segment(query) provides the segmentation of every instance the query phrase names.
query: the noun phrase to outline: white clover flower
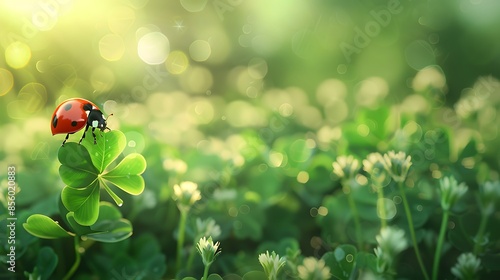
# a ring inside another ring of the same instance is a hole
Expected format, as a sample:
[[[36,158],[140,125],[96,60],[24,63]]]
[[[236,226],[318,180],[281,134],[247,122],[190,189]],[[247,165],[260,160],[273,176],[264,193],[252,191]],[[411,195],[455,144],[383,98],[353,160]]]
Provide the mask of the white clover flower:
[[[371,178],[375,181],[380,185],[385,179],[386,178],[384,162],[384,157],[379,153],[370,153],[367,157],[367,158],[363,160],[363,164],[364,170],[370,174]]]
[[[395,153],[394,151],[389,151],[388,153],[384,154],[383,158],[384,158],[383,164],[385,169],[397,183],[404,182],[407,176],[409,169],[411,165],[411,156],[407,156],[406,153],[402,152]]]
[[[197,218],[196,221],[196,229],[197,235],[201,237],[204,236],[210,236],[214,238],[218,238],[221,234],[221,230],[220,226],[216,224],[215,220],[211,218],[204,220]]]
[[[186,173],[187,169],[187,163],[179,159],[172,159],[168,158],[163,161],[163,166],[164,170],[172,172],[179,174],[183,174]]]
[[[179,183],[173,186],[174,192],[173,198],[177,203],[179,209],[184,210],[188,209],[197,201],[201,199],[201,194],[196,183],[188,181]]]
[[[204,237],[202,237],[197,244],[197,250],[201,256],[202,258],[203,264],[206,266],[210,266],[213,262],[218,254],[220,254],[221,251],[219,247],[221,243],[217,242],[214,245],[214,243],[211,236],[207,239]]]
[[[378,247],[374,249],[375,254],[377,258],[377,268],[379,272],[384,272],[390,269],[394,260],[398,254],[405,250],[408,246],[408,242],[405,238],[405,234],[404,230],[394,227],[384,227],[376,237]]]
[[[456,180],[452,175],[448,177],[443,177],[440,181],[441,205],[443,210],[447,211],[452,208],[457,201],[467,192],[468,188],[465,183],[458,184]]]
[[[324,260],[320,259],[319,260],[313,257],[308,257],[303,260],[303,264],[298,266],[297,269],[300,280],[326,280],[331,279],[330,268],[326,266]]]
[[[258,258],[260,263],[264,269],[265,272],[268,277],[269,280],[273,280],[277,279],[277,276],[281,268],[285,265],[286,261],[285,257],[281,257],[273,251],[270,255],[268,251],[266,251],[265,255],[264,253],[260,254]]]
[[[451,272],[459,279],[463,280],[478,279],[478,274],[480,267],[481,261],[474,254],[470,253],[463,253],[458,257],[456,265],[451,268]]]
[[[480,202],[481,209],[484,214],[488,216],[492,214],[495,210],[495,203],[497,203],[500,198],[500,181],[493,182],[486,182],[480,186],[479,192]]]
[[[396,227],[387,226],[389,227],[382,228],[380,232],[376,237],[377,242],[380,247],[389,252],[390,251],[392,255],[398,254],[404,250],[408,247],[408,242],[405,237],[405,231]]]
[[[358,171],[360,167],[359,161],[356,159],[351,155],[352,156],[341,156],[337,157],[336,161],[332,163],[333,169],[333,171],[339,178],[352,179],[354,176]]]

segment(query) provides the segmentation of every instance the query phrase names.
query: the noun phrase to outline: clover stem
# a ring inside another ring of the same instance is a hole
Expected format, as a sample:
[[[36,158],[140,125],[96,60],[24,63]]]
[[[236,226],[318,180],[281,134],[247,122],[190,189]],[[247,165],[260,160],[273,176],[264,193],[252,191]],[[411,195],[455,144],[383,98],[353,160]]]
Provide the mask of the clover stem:
[[[209,268],[211,264],[206,264],[208,265],[205,265],[203,277],[202,279],[205,280],[209,279],[208,278],[208,274]]]
[[[101,184],[107,192],[112,198],[119,207],[121,207],[123,204],[123,200],[117,195],[113,192],[105,182],[104,180],[100,179]]]
[[[75,235],[74,240],[75,257],[75,261],[71,268],[68,272],[63,279],[65,280],[69,280],[76,271],[78,268],[80,264],[80,257],[81,259],[80,251],[80,242],[79,244],[80,237]]]
[[[344,188],[344,193],[346,193],[348,200],[349,206],[351,210],[353,216],[355,227],[356,240],[360,249],[363,248],[363,244],[361,232],[361,225],[359,217],[359,214],[353,196],[352,191],[352,189],[346,179],[343,183],[345,190]]]
[[[421,258],[420,251],[417,242],[414,228],[413,223],[413,221],[409,206],[404,189],[403,188],[403,182],[399,181],[398,184],[399,189],[403,200],[403,203],[408,222],[410,234],[415,252],[416,257],[424,277],[427,280],[429,280],[429,277],[425,269],[425,267]]]
[[[179,227],[177,245],[177,257],[176,261],[177,269],[178,273],[182,266],[182,251],[184,242],[185,232],[187,217],[188,210],[181,210],[180,213],[181,214],[179,223]]]
[[[377,206],[377,214],[380,214],[381,226],[381,228],[385,228],[387,225],[386,216],[387,218],[386,212],[384,198],[383,186],[381,185],[375,185],[377,192],[378,198],[376,206]]]
[[[191,250],[190,251],[187,263],[187,271],[190,271],[193,263],[196,252],[196,250],[195,246],[192,246]],[[194,243],[196,243],[195,241]]]
[[[433,280],[437,280],[438,273],[439,269],[440,258],[444,240],[444,237],[446,232],[449,216],[449,210],[445,210],[443,214],[443,218],[440,229],[437,245],[434,258],[433,267],[433,271],[432,278]]]
[[[487,215],[483,213],[483,215],[481,215],[481,219],[478,231],[475,238],[475,243],[473,251],[474,255],[477,255],[480,251],[482,247],[482,244],[486,227],[488,219],[488,215]]]

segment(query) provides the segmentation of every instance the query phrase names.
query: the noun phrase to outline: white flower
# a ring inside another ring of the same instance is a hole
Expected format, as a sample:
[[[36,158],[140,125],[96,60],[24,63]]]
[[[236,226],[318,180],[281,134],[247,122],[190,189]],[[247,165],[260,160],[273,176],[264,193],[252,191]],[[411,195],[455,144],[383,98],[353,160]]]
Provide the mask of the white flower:
[[[300,280],[328,280],[331,276],[330,272],[330,268],[326,266],[324,260],[319,259],[319,260],[313,257],[308,257],[303,260],[303,264],[298,266],[297,269],[299,276]]]
[[[409,169],[411,165],[411,156],[406,156],[406,153],[402,152],[395,153],[394,151],[390,151],[383,155],[384,160],[383,163],[386,170],[397,183],[402,182],[406,179]]]
[[[333,164],[332,163],[333,168],[333,172],[340,178],[352,179],[354,175],[358,172],[360,166],[359,161],[352,156],[339,156]]]
[[[493,182],[486,182],[482,185],[481,185],[479,190],[480,204],[482,212],[486,215],[491,215],[495,210],[495,203],[497,203],[500,198],[500,181],[497,181]]]
[[[367,158],[363,160],[363,166],[365,171],[369,173],[372,179],[373,180],[377,182],[379,186],[380,186],[385,179],[386,177],[384,163],[384,157],[379,153],[370,153],[367,157]]]
[[[470,253],[463,253],[458,257],[456,265],[450,269],[452,273],[458,278],[463,280],[468,279],[478,279],[478,274],[480,267],[481,261],[474,254]]]
[[[197,218],[196,221],[196,228],[198,236],[202,237],[203,236],[211,236],[214,238],[218,238],[221,234],[221,230],[220,226],[216,224],[215,220],[211,218],[204,220]]]
[[[177,201],[177,206],[178,204],[179,209],[183,210],[187,209],[197,201],[201,199],[201,194],[196,183],[187,181],[174,185],[173,188],[174,192],[173,199]]]
[[[456,180],[453,176],[448,176],[450,177],[445,177],[440,180],[441,205],[444,211],[446,211],[452,208],[457,201],[467,192],[468,188],[464,183],[458,184]]]
[[[263,267],[265,272],[268,277],[269,280],[277,279],[277,275],[278,275],[280,269],[285,265],[286,261],[287,260],[283,257],[280,258],[278,254],[277,254],[273,251],[270,255],[268,251],[266,251],[265,255],[264,253],[260,254],[258,258],[260,263]]]
[[[376,237],[378,247],[374,249],[375,254],[377,258],[377,268],[380,272],[384,272],[389,270],[392,266],[393,261],[400,252],[404,251],[408,247],[408,243],[405,238],[405,234],[404,230],[393,227],[386,227],[381,229],[380,233]]]
[[[168,158],[163,161],[163,167],[166,171],[170,171],[177,174],[182,174],[186,173],[187,169],[187,164],[183,161],[179,159],[172,159]]]
[[[205,266],[208,266],[212,264],[218,254],[221,252],[219,248],[220,244],[219,242],[214,243],[212,240],[212,236],[207,239],[204,237],[202,237],[197,244],[197,250],[201,256],[203,262]]]

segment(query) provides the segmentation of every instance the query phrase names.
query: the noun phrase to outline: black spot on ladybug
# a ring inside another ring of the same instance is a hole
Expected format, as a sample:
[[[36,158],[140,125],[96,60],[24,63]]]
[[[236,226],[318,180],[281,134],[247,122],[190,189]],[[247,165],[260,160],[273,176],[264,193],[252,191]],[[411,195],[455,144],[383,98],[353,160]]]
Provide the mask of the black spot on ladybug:
[[[57,116],[54,116],[52,123],[53,127],[56,128],[57,126],[58,120]]]
[[[77,126],[78,123],[76,121],[72,121],[71,124],[73,127]]]
[[[92,108],[93,106],[89,103],[85,104],[83,107],[84,111],[88,111],[92,110]]]
[[[70,103],[66,103],[68,104],[64,105],[64,109],[65,111],[69,111],[72,107],[72,104]]]

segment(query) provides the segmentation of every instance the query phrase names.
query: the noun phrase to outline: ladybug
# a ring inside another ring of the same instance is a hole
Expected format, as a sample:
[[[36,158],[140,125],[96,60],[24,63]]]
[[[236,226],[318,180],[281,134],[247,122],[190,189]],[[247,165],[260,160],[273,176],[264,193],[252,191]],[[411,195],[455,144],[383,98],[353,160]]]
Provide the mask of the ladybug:
[[[79,142],[80,145],[85,136],[85,134],[89,127],[91,127],[95,145],[97,143],[96,136],[94,132],[96,128],[100,129],[102,132],[106,129],[110,130],[107,126],[107,122],[99,108],[93,103],[85,99],[79,98],[73,98],[65,101],[58,105],[52,116],[51,127],[52,135],[59,134],[67,134],[65,139],[62,144],[63,147],[70,135],[84,128],[85,128],[83,135]]]

